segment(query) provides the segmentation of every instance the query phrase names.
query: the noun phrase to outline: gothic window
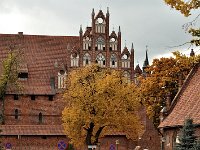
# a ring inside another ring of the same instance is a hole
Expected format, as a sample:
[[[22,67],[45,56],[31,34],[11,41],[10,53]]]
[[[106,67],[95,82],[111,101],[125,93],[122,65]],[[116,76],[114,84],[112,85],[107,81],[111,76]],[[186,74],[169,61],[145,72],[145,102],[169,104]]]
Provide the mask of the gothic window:
[[[39,123],[40,125],[43,121],[43,116],[41,112],[40,111],[38,118],[39,116],[38,120],[39,118]]]
[[[110,51],[115,50],[117,50],[117,40],[115,38],[111,38],[110,41],[110,49],[109,47]]]
[[[58,73],[58,89],[66,88],[66,83],[65,85],[66,79],[66,72],[64,70],[60,70]]]
[[[104,20],[101,18],[97,18],[95,24],[95,29],[96,33],[105,33],[105,29],[106,25],[105,20]]]
[[[123,74],[124,77],[127,83],[130,83],[131,79],[130,73],[128,71],[124,71]]]
[[[78,67],[79,65],[79,55],[77,53],[73,53],[72,55],[71,53],[71,67]]]
[[[87,37],[86,36],[83,40],[83,50],[91,50],[91,38]]]
[[[90,65],[91,63],[91,58],[89,54],[87,52],[83,57],[83,66]]]
[[[130,68],[130,58],[128,54],[124,54],[122,57],[122,68]]]
[[[96,59],[96,63],[100,64],[99,65],[99,66],[104,67],[105,67],[106,63],[106,61],[104,55],[102,55],[101,53],[97,55]]]
[[[96,42],[96,45],[95,50],[105,50],[105,40],[101,37],[99,37]]]
[[[116,68],[117,66],[117,58],[115,54],[112,54],[110,60],[110,67],[112,68]]]
[[[18,109],[15,109],[15,119],[18,119],[19,113]]]

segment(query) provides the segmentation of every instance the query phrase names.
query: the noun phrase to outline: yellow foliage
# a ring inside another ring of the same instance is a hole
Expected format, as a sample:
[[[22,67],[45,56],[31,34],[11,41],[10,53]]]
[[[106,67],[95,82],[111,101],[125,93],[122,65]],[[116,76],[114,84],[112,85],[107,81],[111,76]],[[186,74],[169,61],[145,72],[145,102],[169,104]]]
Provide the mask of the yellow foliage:
[[[183,81],[186,77],[195,63],[199,63],[200,61],[200,55],[198,55],[194,57],[187,57],[179,52],[177,50],[176,52],[172,52],[175,57],[176,58],[166,58],[154,59],[152,65],[147,68],[146,71],[148,73],[147,77],[141,77],[140,80],[140,86],[138,91],[138,95],[141,99],[143,104],[145,105],[147,109],[147,113],[150,117],[154,119],[155,126],[159,124],[159,115],[160,111],[165,104],[165,100],[167,95],[170,94],[172,100],[174,96],[175,96],[178,90],[179,86],[179,81],[181,80]]]
[[[139,101],[134,92],[136,89],[135,85],[131,83],[127,84],[123,78],[121,73],[118,71],[100,68],[100,67],[96,65],[93,65],[75,70],[70,73],[68,77],[67,84],[67,89],[64,95],[64,97],[69,106],[66,106],[63,112],[63,125],[66,133],[73,143],[77,146],[84,144],[96,144],[99,138],[110,132],[116,132],[118,131],[126,133],[128,138],[137,138],[142,132],[142,126],[140,122],[139,118],[136,113],[140,105]]]

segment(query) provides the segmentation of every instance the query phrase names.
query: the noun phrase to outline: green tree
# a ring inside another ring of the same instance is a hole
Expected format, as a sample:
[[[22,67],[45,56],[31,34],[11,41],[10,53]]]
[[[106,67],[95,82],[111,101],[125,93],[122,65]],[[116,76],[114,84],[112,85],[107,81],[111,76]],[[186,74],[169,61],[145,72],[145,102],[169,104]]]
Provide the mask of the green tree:
[[[63,124],[65,131],[66,135],[70,138],[72,143],[76,146],[87,145],[95,145],[99,142],[99,138],[111,132],[124,132],[127,136],[127,137],[132,139],[137,138],[142,131],[143,127],[137,115],[137,111],[140,106],[140,103],[135,95],[135,85],[131,83],[127,83],[123,77],[121,72],[104,68],[102,68],[97,65],[92,65],[72,71],[69,75],[67,82],[67,89],[64,95],[64,99],[66,100],[66,106],[62,113]]]
[[[199,9],[200,5],[200,1],[198,0],[190,0],[186,1],[182,0],[164,0],[166,4],[170,5],[173,8],[179,11],[186,17],[187,17],[191,15],[191,11],[197,9]],[[188,32],[195,38],[191,40],[191,43],[197,45],[195,46],[200,46],[200,29],[199,27],[195,28],[193,28],[193,24],[196,24],[194,23],[198,18],[199,20],[200,13],[194,20],[190,22],[185,24],[186,31],[187,29],[188,31]]]
[[[159,125],[159,117],[162,106],[165,106],[166,98],[167,95],[170,95],[171,99],[173,99],[177,92],[179,87],[179,80],[183,81],[186,77],[195,63],[200,62],[200,55],[189,57],[186,56],[177,51],[173,53],[175,57],[166,58],[154,59],[152,65],[149,66],[145,71],[149,74],[145,77],[141,76],[140,81],[140,83],[138,91],[138,96],[146,107],[147,109],[147,113],[150,118],[153,118],[154,125],[157,126]]]
[[[22,56],[22,52],[19,50],[20,49],[13,46],[11,46],[9,47],[9,51],[7,56],[8,57],[4,59],[2,64],[3,66],[3,70],[0,79],[0,102],[2,103],[0,111],[0,124],[4,124],[4,113],[5,109],[4,107],[6,91],[10,88],[12,87],[14,89],[19,89],[19,85],[17,81],[18,81],[18,71],[17,69],[19,65],[21,54]]]
[[[1,139],[1,134],[2,130],[0,128],[0,150],[3,150]]]
[[[74,148],[72,144],[69,144],[67,150],[74,150]]]
[[[195,135],[195,125],[193,123],[193,119],[190,118],[185,120],[184,125],[182,129],[178,139],[179,139],[179,142],[176,144],[175,149],[176,150],[198,150],[200,149],[199,144]]]

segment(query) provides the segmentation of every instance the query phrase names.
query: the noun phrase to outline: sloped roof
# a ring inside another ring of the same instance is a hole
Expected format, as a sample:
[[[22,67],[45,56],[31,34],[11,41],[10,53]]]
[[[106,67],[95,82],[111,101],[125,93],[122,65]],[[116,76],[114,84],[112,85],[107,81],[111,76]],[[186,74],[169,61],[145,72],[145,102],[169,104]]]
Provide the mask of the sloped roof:
[[[9,45],[13,45],[19,47],[20,51],[23,51],[22,62],[21,66],[26,66],[21,69],[28,71],[28,79],[20,81],[23,88],[23,94],[31,94],[46,95],[55,93],[54,89],[51,88],[50,81],[50,77],[56,77],[58,71],[62,68],[66,68],[71,65],[69,63],[68,65],[69,55],[73,49],[79,50],[79,36],[56,36],[34,35],[25,35],[21,34],[0,34],[0,66],[2,67],[1,63],[3,59],[5,59],[9,51]],[[59,66],[55,68],[55,62]],[[15,91],[10,91],[10,93],[15,93]],[[0,67],[0,74],[2,70]]]
[[[0,133],[2,135],[65,135],[64,133],[64,129],[62,125],[0,125],[0,129],[3,131]]]
[[[164,128],[171,127],[182,126],[184,122],[185,118],[187,118],[189,117],[193,119],[195,125],[196,124],[200,124],[200,64],[196,64],[196,65],[192,70],[188,76],[181,89],[177,94],[175,98],[172,103],[169,114],[159,126],[159,128]]]

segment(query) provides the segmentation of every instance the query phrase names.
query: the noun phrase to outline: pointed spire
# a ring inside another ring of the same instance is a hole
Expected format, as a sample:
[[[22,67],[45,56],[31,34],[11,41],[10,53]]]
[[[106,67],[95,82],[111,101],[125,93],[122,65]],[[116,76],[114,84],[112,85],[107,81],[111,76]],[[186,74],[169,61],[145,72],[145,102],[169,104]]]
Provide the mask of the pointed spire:
[[[109,7],[107,7],[107,11],[106,15],[109,16]]]
[[[132,42],[131,50],[132,49],[134,49],[134,46]]]
[[[191,58],[193,56],[195,56],[195,54],[192,48],[190,54]]]
[[[119,25],[119,31],[117,32],[121,33],[121,30]]]
[[[92,16],[95,16],[94,7],[92,11]]]
[[[126,39],[125,41],[125,49],[126,47]]]
[[[143,66],[143,70],[145,73],[145,67],[146,69],[148,65],[149,66],[148,53],[148,46],[146,46],[146,56]]]
[[[81,24],[80,27],[79,33],[82,34],[83,33],[82,26]]]

